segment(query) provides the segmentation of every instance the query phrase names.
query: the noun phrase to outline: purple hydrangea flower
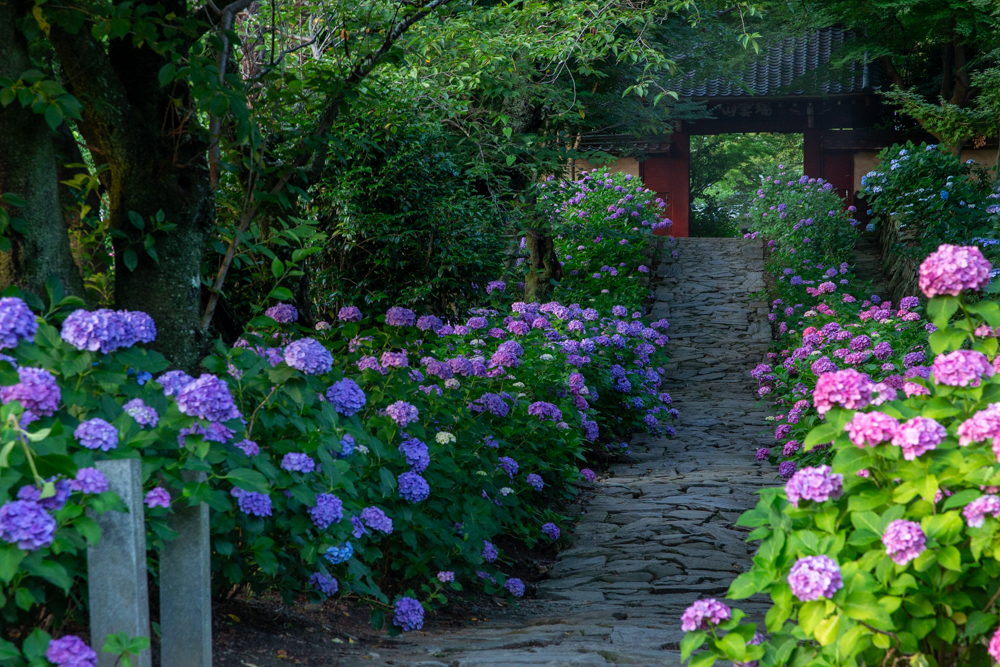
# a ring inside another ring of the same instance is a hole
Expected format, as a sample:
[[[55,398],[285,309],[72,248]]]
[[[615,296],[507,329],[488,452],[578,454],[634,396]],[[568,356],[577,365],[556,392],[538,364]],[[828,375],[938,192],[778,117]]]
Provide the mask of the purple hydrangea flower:
[[[248,492],[236,487],[231,490],[230,494],[238,499],[239,509],[246,514],[261,517],[271,516],[272,512],[272,504],[269,495],[252,492]]]
[[[326,391],[326,397],[335,410],[346,417],[356,414],[364,407],[367,399],[364,392],[355,381],[348,377],[333,383]]]
[[[324,530],[334,523],[339,523],[343,517],[343,503],[337,496],[327,493],[321,493],[316,495],[316,506],[309,508],[309,513],[314,523],[319,529]]]
[[[523,596],[525,591],[525,585],[521,579],[517,578],[508,578],[505,583],[504,586],[514,597],[519,598]]]
[[[528,474],[526,480],[528,484],[536,490],[541,491],[544,487],[544,482],[541,476],[537,474],[532,473]]]
[[[504,456],[499,458],[498,467],[505,471],[510,477],[512,479],[519,469],[519,465],[513,458]]]
[[[359,308],[352,306],[344,306],[338,312],[338,320],[346,322],[354,322],[362,320],[362,314]]]
[[[156,380],[163,388],[164,395],[169,396],[177,395],[182,388],[195,381],[194,379],[182,371],[178,370],[173,370],[165,373]]]
[[[389,535],[393,532],[393,522],[382,510],[376,507],[367,507],[362,510],[361,515],[361,519],[366,526]]]
[[[159,417],[155,409],[146,405],[141,398],[136,398],[127,402],[123,407],[124,412],[128,413],[141,427],[149,426],[154,429],[157,426]]]
[[[548,420],[557,422],[562,420],[562,412],[558,407],[550,403],[541,401],[537,401],[529,405],[528,411],[529,415],[537,417],[541,420]]]
[[[37,416],[46,416],[51,415],[58,409],[61,393],[55,378],[50,372],[44,369],[31,367],[18,367],[19,383],[15,385],[0,387],[0,400],[4,405],[13,401],[18,401],[27,413]]]
[[[436,332],[442,327],[444,326],[444,322],[438,317],[433,315],[426,315],[421,317],[417,320],[416,327],[422,331],[432,330]]]
[[[833,474],[829,465],[822,465],[817,467],[806,467],[794,473],[785,485],[786,497],[792,505],[797,507],[799,500],[809,500],[815,502],[824,502],[831,499],[839,498],[843,493],[843,474]]]
[[[770,449],[766,447],[760,447],[756,452],[755,457],[757,461],[762,461],[767,460],[770,455]]]
[[[32,551],[52,545],[57,524],[53,517],[37,502],[30,500],[19,500],[9,502],[0,507],[0,540],[13,544],[23,550]]]
[[[100,351],[104,353],[113,352],[121,347],[128,347],[134,342],[135,338],[125,320],[116,312],[106,309],[100,309],[94,312],[78,309],[69,315],[64,322],[61,332],[61,339],[81,350]]]
[[[405,632],[422,629],[424,618],[424,610],[422,606],[416,599],[409,597],[401,597],[395,604],[393,622]]]
[[[831,598],[836,592],[844,586],[838,564],[826,555],[802,557],[792,567],[788,577],[788,582],[794,595],[803,602],[813,601],[823,598]]]
[[[792,477],[797,469],[797,463],[794,461],[784,461],[779,464],[778,471],[779,476],[784,479],[788,479]]]
[[[561,533],[560,529],[553,523],[549,522],[542,525],[541,530],[542,533],[551,540],[555,541],[559,539]]]
[[[292,323],[298,320],[299,316],[297,309],[292,305],[287,303],[281,302],[269,308],[265,311],[265,315],[276,322],[284,324]]]
[[[401,428],[405,428],[409,424],[417,420],[419,416],[419,412],[416,407],[402,400],[398,400],[386,408],[386,414],[396,422]]]
[[[887,527],[882,537],[882,542],[886,548],[886,552],[894,562],[900,565],[904,565],[916,558],[925,550],[926,537],[921,528],[920,524],[902,519],[898,519],[891,522]]]
[[[98,469],[90,467],[79,469],[74,480],[71,484],[72,490],[81,492],[85,494],[93,494],[106,492],[109,488],[109,484],[105,476]]]
[[[285,348],[284,355],[285,362],[290,366],[308,375],[317,375],[329,372],[333,366],[333,359],[331,354],[319,341],[312,338],[302,338],[291,343]]]
[[[386,324],[393,326],[410,326],[414,325],[416,318],[415,313],[409,309],[401,307],[393,307],[388,309],[385,320]]]
[[[17,500],[33,501],[37,502],[42,508],[48,511],[53,512],[60,510],[65,504],[70,494],[73,490],[73,481],[65,479],[57,480],[53,477],[45,481],[50,482],[54,482],[55,491],[54,495],[41,500],[41,490],[37,487],[33,485],[27,485],[18,490],[17,496]]]
[[[284,454],[281,465],[282,468],[290,472],[300,472],[305,474],[313,472],[316,468],[314,460],[308,455],[303,453],[293,453]]]
[[[580,473],[585,481],[592,483],[597,479],[596,473],[590,469],[584,468],[585,469],[580,469]]]
[[[144,501],[147,507],[151,509],[157,507],[169,508],[171,503],[171,498],[169,492],[164,488],[157,486],[148,492],[145,497]]]
[[[240,417],[239,411],[235,405],[227,383],[219,378],[211,374],[202,374],[199,378],[185,385],[176,392],[176,400],[179,410],[185,414],[214,422],[224,422]]]
[[[490,542],[484,539],[484,545],[482,554],[486,561],[491,563],[495,561],[498,557],[498,551],[494,545]]]
[[[324,574],[320,572],[316,572],[309,577],[309,584],[318,590],[324,595],[328,597],[335,595],[339,589],[339,585],[337,579],[328,575]]]
[[[45,658],[57,667],[97,667],[97,653],[78,637],[71,635],[67,635],[60,638],[51,640],[45,652]]]
[[[714,599],[706,599],[704,600],[697,600],[685,610],[681,617],[681,626],[683,631],[689,632],[697,630],[708,630],[710,625],[717,625],[731,618],[731,609],[725,604]]]
[[[250,457],[258,455],[260,452],[259,446],[256,442],[246,439],[235,444],[235,446],[243,451],[246,456]]]
[[[974,528],[981,527],[984,523],[986,514],[989,514],[996,518],[1000,517],[1000,497],[991,494],[982,496],[974,500],[965,507],[962,512],[966,519],[969,526]]]
[[[397,477],[399,496],[411,503],[418,503],[428,498],[430,491],[430,487],[427,481],[423,477],[412,471],[403,473]]]
[[[99,418],[93,418],[79,424],[74,431],[74,437],[82,447],[93,450],[99,449],[106,452],[117,447],[118,441],[118,432],[115,427],[103,419]]]
[[[23,300],[16,297],[5,297],[0,299],[0,349],[16,347],[21,339],[25,339],[29,342],[33,342],[38,326],[35,316]]]
[[[442,583],[449,583],[455,581],[455,576],[454,572],[450,571],[439,571],[436,576],[438,580]]]

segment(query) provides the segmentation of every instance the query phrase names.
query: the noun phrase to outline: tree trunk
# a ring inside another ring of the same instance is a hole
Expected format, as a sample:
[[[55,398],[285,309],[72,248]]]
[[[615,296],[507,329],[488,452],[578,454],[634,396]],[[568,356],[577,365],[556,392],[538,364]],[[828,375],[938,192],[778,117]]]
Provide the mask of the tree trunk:
[[[0,289],[14,285],[44,298],[46,281],[53,277],[60,282],[64,293],[83,296],[83,282],[73,258],[60,203],[56,153],[52,133],[43,117],[15,101],[6,107],[0,107],[0,193],[14,193],[27,202],[23,207],[0,204],[12,218],[21,218],[20,232],[10,230],[7,235],[11,242],[11,252],[0,255]],[[16,26],[16,21],[24,15],[25,8],[14,2],[0,3],[0,68],[0,76],[18,80],[23,72],[31,68],[27,42]]]
[[[130,38],[110,40],[107,48],[86,30],[71,33],[54,23],[48,36],[65,71],[71,93],[84,104],[80,129],[93,153],[109,165],[108,193],[111,227],[123,234],[115,236],[115,307],[149,313],[157,324],[158,336],[153,346],[179,367],[194,373],[204,351],[200,325],[200,298],[202,259],[214,212],[207,159],[208,143],[192,124],[197,116],[188,113],[190,101],[186,84],[179,80],[161,88],[158,78],[159,70],[170,61],[145,45],[136,47]],[[177,225],[171,232],[152,232],[153,219],[162,210],[164,222]],[[183,2],[168,2],[166,8],[181,16],[186,12]],[[154,257],[147,249],[147,236],[152,236]],[[142,230],[134,222],[141,218]]]
[[[543,301],[547,296],[551,281],[559,281],[562,276],[562,269],[555,252],[555,244],[550,230],[539,228],[529,228],[526,233],[526,244],[530,253],[529,270],[525,279],[525,302]]]

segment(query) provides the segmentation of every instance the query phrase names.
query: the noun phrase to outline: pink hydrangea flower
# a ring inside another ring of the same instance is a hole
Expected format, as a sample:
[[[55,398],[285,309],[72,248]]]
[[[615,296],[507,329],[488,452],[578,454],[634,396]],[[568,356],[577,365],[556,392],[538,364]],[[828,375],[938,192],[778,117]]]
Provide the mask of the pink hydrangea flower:
[[[920,555],[926,548],[926,537],[919,524],[899,518],[889,524],[882,537],[882,542],[886,548],[886,552],[894,562],[900,565],[905,565]]]
[[[969,350],[958,350],[950,353],[938,355],[934,360],[931,371],[937,384],[964,387],[975,387],[979,385],[981,378],[992,376],[995,371],[986,356],[980,352]]]
[[[1000,436],[1000,403],[989,404],[986,409],[979,411],[959,425],[957,432],[959,439],[959,445],[964,447],[974,442],[979,442]]]
[[[717,625],[721,622],[731,618],[731,609],[725,604],[714,599],[706,599],[704,600],[697,600],[685,610],[681,617],[682,630],[686,632],[697,630],[708,630],[710,625]]]
[[[860,409],[865,407],[871,402],[873,384],[868,376],[852,369],[825,373],[818,378],[813,394],[814,405],[821,416],[833,407],[838,405],[847,409]]]
[[[814,502],[824,502],[830,499],[839,498],[843,493],[843,474],[833,474],[829,465],[822,465],[817,467],[807,467],[796,471],[786,483],[785,490],[787,498],[792,505],[797,507],[799,500],[810,500]]]
[[[837,563],[826,555],[801,557],[792,567],[788,577],[788,582],[794,595],[801,601],[814,601],[821,598],[831,598],[843,585],[840,569]]]
[[[903,423],[892,438],[892,444],[902,449],[904,459],[913,460],[928,451],[934,450],[937,446],[947,435],[946,429],[936,421],[930,418],[918,416]]]
[[[923,395],[930,395],[930,390],[921,385],[911,382],[907,382],[903,384],[903,390],[907,397]]]
[[[919,268],[919,287],[929,299],[939,295],[948,295],[957,296],[963,289],[979,289],[990,282],[991,265],[976,246],[958,246],[943,244],[926,258]]]
[[[995,661],[1000,662],[1000,628],[998,628],[989,642],[988,651]]]
[[[846,424],[845,428],[852,442],[860,448],[868,445],[873,447],[883,442],[892,440],[900,427],[899,422],[890,416],[880,412],[874,412],[868,413],[856,412],[853,416],[851,421]]]

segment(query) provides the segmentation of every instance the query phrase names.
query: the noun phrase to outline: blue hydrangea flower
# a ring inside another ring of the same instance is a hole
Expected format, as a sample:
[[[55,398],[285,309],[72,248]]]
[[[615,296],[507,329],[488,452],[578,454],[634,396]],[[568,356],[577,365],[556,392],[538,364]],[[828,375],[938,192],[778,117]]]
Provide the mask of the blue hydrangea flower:
[[[29,412],[32,417],[52,415],[58,408],[61,396],[61,392],[54,376],[48,371],[44,369],[31,367],[20,367],[18,371],[20,382],[15,385],[0,387],[0,400],[4,405],[13,401],[18,401],[25,411],[26,416]]]
[[[106,492],[109,488],[109,484],[105,476],[97,468],[81,468],[78,471],[74,480],[71,484],[72,490],[87,494],[93,494]]]
[[[341,451],[335,455],[342,459],[347,458],[352,454],[356,446],[356,442],[353,436],[349,434],[344,434],[340,441]]]
[[[388,534],[393,533],[393,522],[382,510],[376,507],[367,507],[362,510],[361,515],[361,519],[366,526],[372,529]]]
[[[267,495],[254,492],[248,492],[236,487],[230,492],[232,496],[237,498],[239,507],[242,512],[246,514],[261,517],[271,516],[272,512],[272,505],[270,497]]]
[[[418,439],[413,438],[403,441],[398,447],[400,451],[404,455],[407,465],[411,466],[411,470],[418,473],[422,472],[429,466],[429,451],[427,445]]]
[[[329,547],[323,556],[334,565],[341,564],[348,561],[354,555],[354,549],[352,543],[347,542],[341,547]]]
[[[541,531],[544,535],[550,539],[550,540],[555,541],[559,539],[561,533],[559,528],[552,522],[543,524]]]
[[[538,474],[532,473],[527,475],[527,482],[530,486],[539,491],[544,488],[544,482],[542,478]]]
[[[156,411],[151,407],[147,406],[141,398],[136,398],[129,401],[123,406],[123,410],[132,417],[141,427],[149,426],[154,429],[157,426],[159,417]]]
[[[316,467],[313,459],[305,453],[287,453],[282,460],[281,467],[290,472],[294,472],[309,473],[314,471]]]
[[[177,395],[182,388],[191,383],[194,382],[194,378],[191,377],[184,372],[179,370],[174,370],[164,373],[156,380],[163,388],[164,395],[169,396]]]
[[[525,585],[521,579],[517,578],[508,578],[503,586],[515,597],[519,598],[523,596],[525,591]]]
[[[491,563],[495,561],[498,557],[498,551],[494,545],[490,542],[484,539],[484,545],[482,554],[486,561]]]

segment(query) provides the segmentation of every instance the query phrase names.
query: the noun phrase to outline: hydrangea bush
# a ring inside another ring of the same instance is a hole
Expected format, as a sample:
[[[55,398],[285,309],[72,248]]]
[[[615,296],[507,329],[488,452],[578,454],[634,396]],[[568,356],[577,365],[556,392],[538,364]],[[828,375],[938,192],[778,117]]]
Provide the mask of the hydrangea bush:
[[[122,508],[94,464],[102,459],[142,458],[151,565],[162,543],[175,537],[168,520],[178,504],[208,503],[212,513],[213,583],[220,591],[236,585],[281,592],[289,601],[304,593],[316,599],[348,594],[370,603],[377,628],[389,620],[395,631],[421,628],[424,608],[447,602],[442,590],[475,585],[490,593],[523,596],[525,583],[506,574],[509,564],[498,537],[505,535],[531,545],[560,541],[565,520],[551,506],[575,494],[575,483],[595,478],[582,464],[586,449],[618,441],[630,429],[670,434],[676,412],[661,389],[667,322],[646,323],[636,294],[604,309],[600,293],[584,286],[573,292],[580,302],[535,304],[499,302],[450,323],[397,306],[380,316],[348,305],[313,329],[303,327],[293,306],[279,302],[255,320],[234,347],[218,343],[198,374],[168,369],[165,358],[140,346],[155,339],[155,323],[142,313],[49,308],[45,322],[17,297],[0,301],[0,415],[5,425],[0,453],[0,604],[7,628],[26,627],[41,604],[59,620],[86,599],[73,590],[86,579],[84,547],[100,538],[97,526],[83,511]],[[0,648],[14,653],[13,635],[0,635]],[[493,280],[491,293],[503,295],[505,283]],[[603,223],[597,215],[587,224],[600,232]]]
[[[757,507],[741,516],[739,524],[753,529],[748,539],[761,542],[751,569],[734,580],[726,597],[733,601],[764,593],[772,601],[762,627],[747,621],[743,612],[719,601],[699,601],[715,612],[690,629],[682,644],[682,657],[701,667],[722,659],[738,664],[781,665],[989,665],[1000,660],[1000,567],[995,553],[1000,543],[1000,420],[1000,376],[996,373],[1000,308],[989,299],[971,303],[970,294],[990,287],[990,266],[977,248],[942,245],[921,264],[920,278],[931,322],[922,321],[916,296],[892,308],[875,299],[828,305],[839,314],[819,316],[797,333],[788,328],[777,336],[803,352],[787,354],[785,362],[755,369],[766,399],[777,398],[784,422],[777,426],[775,438],[800,437],[782,464],[783,486],[762,490]],[[885,341],[893,350],[875,351]]]

